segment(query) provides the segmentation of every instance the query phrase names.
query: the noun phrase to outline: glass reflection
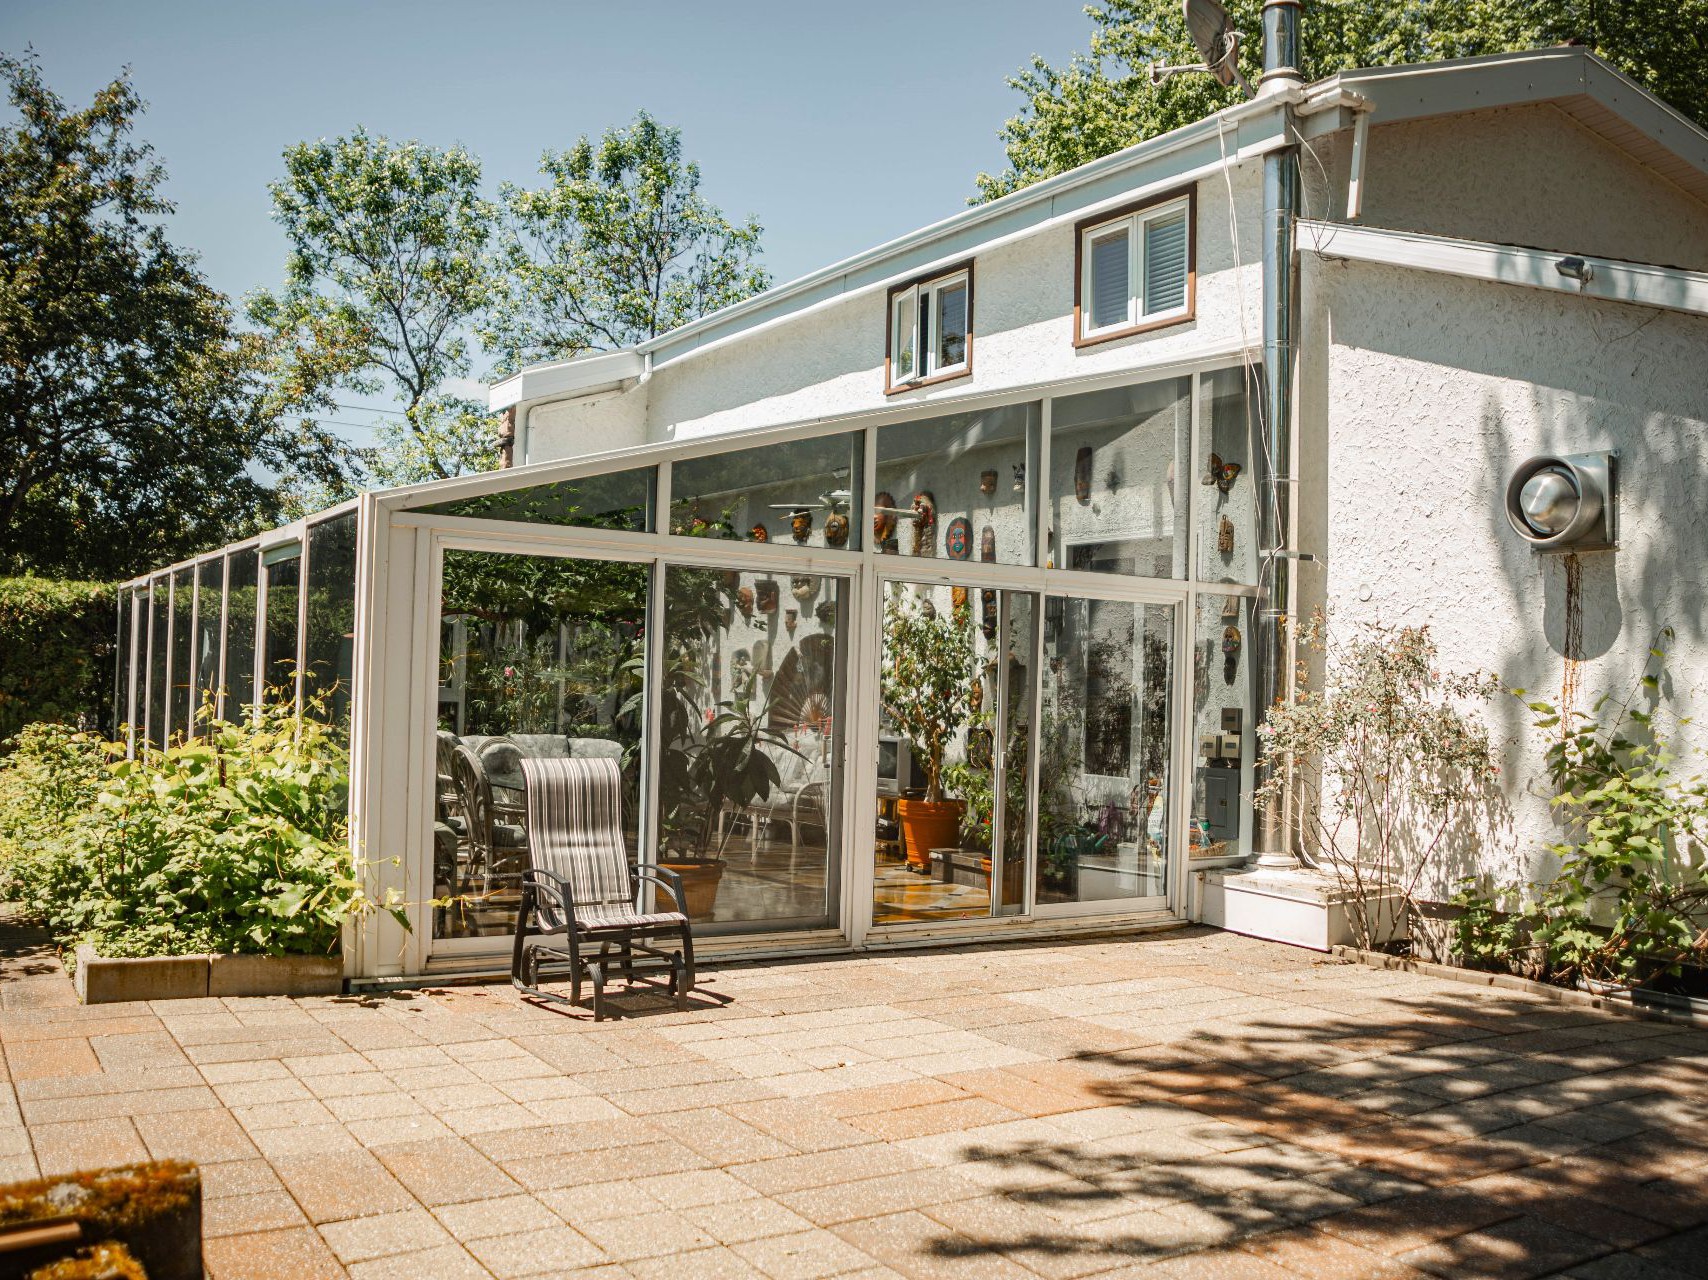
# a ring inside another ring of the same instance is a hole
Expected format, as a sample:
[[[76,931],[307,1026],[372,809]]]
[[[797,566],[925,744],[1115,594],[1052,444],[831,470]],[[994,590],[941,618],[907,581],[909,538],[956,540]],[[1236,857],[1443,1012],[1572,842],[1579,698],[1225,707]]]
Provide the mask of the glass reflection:
[[[228,560],[228,570],[224,675],[225,693],[222,715],[228,720],[237,720],[256,701],[255,686],[256,629],[258,609],[258,557],[254,549],[233,553]]]
[[[1199,455],[1197,461],[1199,580],[1256,585],[1258,569],[1256,503],[1258,476],[1254,443],[1258,437],[1256,420],[1259,374],[1238,366],[1203,375],[1204,407],[1201,416]]]
[[[294,552],[286,557],[268,561],[264,566],[266,581],[265,630],[263,640],[262,685],[261,696],[278,703],[295,703],[298,671],[299,595],[301,587],[301,552]]]
[[[1052,597],[1046,601],[1039,758],[1037,901],[1044,904],[1161,897],[1167,890],[1167,876],[1173,606]]]
[[[1040,405],[1031,402],[888,426],[878,431],[877,491],[873,496],[870,519],[877,550],[882,554],[1021,565],[1034,564],[1030,492],[1041,414]]]
[[[452,550],[444,555],[435,796],[433,800],[433,896],[452,901],[435,909],[435,938],[507,935],[513,932],[521,872],[527,861],[522,758],[599,756],[619,759],[623,778],[622,835],[633,858],[639,851],[643,660],[649,569],[630,563]]]
[[[425,506],[421,510],[430,513],[497,520],[642,532],[650,530],[657,469],[649,467],[492,493]]]
[[[1185,577],[1187,517],[1190,495],[1177,472],[1178,461],[1190,455],[1191,378],[1180,378],[1059,398],[1052,402],[1050,481],[1050,505],[1053,567],[1159,578]]]
[[[194,704],[192,655],[194,651],[194,573],[192,568],[184,568],[172,576],[172,631],[170,645],[171,654],[169,679],[168,734],[172,740],[179,741],[193,734],[191,711]]]
[[[347,728],[350,714],[355,634],[355,598],[357,563],[357,516],[352,512],[310,527],[309,536],[307,599],[307,633],[304,644],[304,705],[318,699],[323,704],[321,712],[331,724]]]
[[[678,461],[672,466],[671,534],[763,542],[840,550],[859,550],[862,534],[854,515],[858,508],[863,446],[860,432],[779,443]]]
[[[831,851],[839,848],[844,629],[842,581],[810,574],[778,579],[766,574],[670,567],[665,574],[664,661],[659,750],[658,862],[682,875],[691,918],[711,924],[764,923],[769,929],[833,924],[838,893]]]
[[[1248,596],[1200,593],[1193,631],[1193,721],[1194,764],[1189,831],[1190,858],[1236,858],[1250,852],[1250,807],[1256,743],[1252,729],[1253,687],[1250,663],[1254,599]]]
[[[148,665],[146,737],[149,743],[157,747],[166,745],[166,733],[168,674],[168,629],[170,598],[170,581],[163,577],[152,581],[150,586],[148,617],[147,661]]]
[[[205,561],[197,567],[197,617],[194,658],[196,714],[200,722],[220,714],[216,702],[218,686],[219,648],[223,602],[223,560]]]

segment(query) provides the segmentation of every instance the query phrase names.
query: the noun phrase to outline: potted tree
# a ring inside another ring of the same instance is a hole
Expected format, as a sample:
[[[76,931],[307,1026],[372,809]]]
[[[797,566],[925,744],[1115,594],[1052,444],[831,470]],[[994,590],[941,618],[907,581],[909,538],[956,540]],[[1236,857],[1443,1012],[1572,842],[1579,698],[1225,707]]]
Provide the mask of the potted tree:
[[[972,716],[972,691],[980,670],[970,609],[964,603],[945,617],[893,597],[886,606],[881,697],[888,720],[907,742],[926,781],[925,797],[903,797],[897,803],[897,814],[909,867],[919,871],[929,870],[931,849],[957,844],[965,802],[944,795],[945,757],[948,747]]]

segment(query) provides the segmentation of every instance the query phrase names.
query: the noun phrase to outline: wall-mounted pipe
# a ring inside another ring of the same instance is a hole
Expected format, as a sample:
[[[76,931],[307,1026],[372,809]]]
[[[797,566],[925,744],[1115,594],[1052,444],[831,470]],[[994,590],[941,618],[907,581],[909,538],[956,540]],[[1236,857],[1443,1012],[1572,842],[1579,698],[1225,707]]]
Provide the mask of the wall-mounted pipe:
[[[1258,456],[1258,528],[1260,563],[1258,600],[1255,723],[1261,726],[1276,703],[1287,697],[1291,647],[1291,567],[1290,562],[1293,388],[1298,320],[1296,226],[1302,199],[1297,142],[1264,156],[1263,193],[1263,332],[1264,382]],[[1266,0],[1263,11],[1264,65],[1260,93],[1297,95],[1302,82],[1298,66],[1300,0]],[[1261,867],[1295,867],[1281,799],[1276,796],[1256,805],[1254,852]],[[1260,746],[1257,775],[1260,786],[1285,765]],[[1297,127],[1291,117],[1296,107],[1287,105],[1289,135]]]

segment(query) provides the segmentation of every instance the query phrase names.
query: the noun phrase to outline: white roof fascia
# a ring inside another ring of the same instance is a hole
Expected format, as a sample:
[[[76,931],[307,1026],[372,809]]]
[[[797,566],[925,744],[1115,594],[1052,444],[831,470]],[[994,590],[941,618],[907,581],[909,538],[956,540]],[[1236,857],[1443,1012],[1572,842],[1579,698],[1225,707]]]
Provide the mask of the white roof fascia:
[[[1505,54],[1341,72],[1313,86],[1313,91],[1333,87],[1354,92],[1370,100],[1376,124],[1387,124],[1463,112],[1527,104],[1580,95],[1590,97],[1699,170],[1708,173],[1708,132],[1584,47],[1553,47]],[[1301,120],[1300,133],[1308,139],[1347,125],[1350,121],[1331,114]]]
[[[489,408],[494,412],[551,399],[559,399],[614,389],[639,378],[645,370],[645,359],[639,348],[627,348],[610,352],[582,355],[566,361],[529,367],[489,388]]]
[[[1319,220],[1300,220],[1300,248],[1330,261],[1340,259],[1414,269],[1708,316],[1708,273],[1625,261],[1587,257],[1565,251],[1549,251],[1404,232]],[[1559,274],[1556,264],[1567,257],[1580,257],[1592,273],[1585,283]]]

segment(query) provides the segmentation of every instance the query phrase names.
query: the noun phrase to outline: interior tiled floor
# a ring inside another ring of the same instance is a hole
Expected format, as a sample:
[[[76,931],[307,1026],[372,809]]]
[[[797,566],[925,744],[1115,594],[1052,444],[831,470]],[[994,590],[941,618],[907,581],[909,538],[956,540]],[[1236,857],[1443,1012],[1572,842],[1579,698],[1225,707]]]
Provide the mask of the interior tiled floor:
[[[207,1262],[214,1280],[469,1276],[740,1277],[1212,1278],[1570,1276],[1591,1280],[1702,1275],[1708,1263],[1708,1033],[1538,1001],[1519,994],[1336,963],[1311,953],[1197,929],[1085,943],[1028,944],[733,966],[704,975],[710,999],[684,1015],[639,998],[618,1022],[529,1006],[497,984],[359,998],[202,1000],[80,1008],[40,939],[11,930],[0,990],[0,1170],[8,1179],[163,1155],[202,1162]]]

